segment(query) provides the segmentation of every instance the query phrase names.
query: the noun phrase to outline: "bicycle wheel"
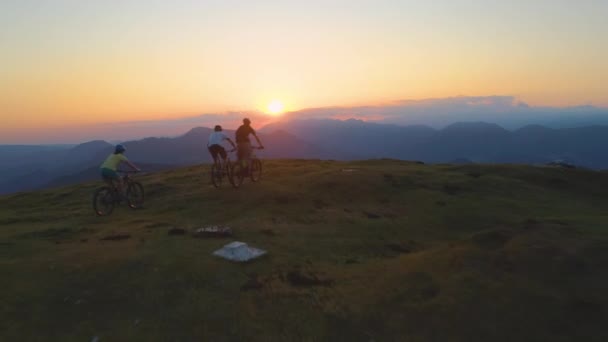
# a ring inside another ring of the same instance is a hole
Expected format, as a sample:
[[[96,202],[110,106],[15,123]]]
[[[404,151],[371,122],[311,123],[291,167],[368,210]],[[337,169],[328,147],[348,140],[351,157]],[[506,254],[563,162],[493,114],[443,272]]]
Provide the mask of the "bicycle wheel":
[[[219,167],[217,163],[213,163],[215,164],[212,164],[211,173],[211,180],[214,187],[218,188],[221,186],[222,178],[222,172],[221,167]]]
[[[230,182],[234,188],[238,188],[243,182],[244,178],[243,169],[240,163],[238,162],[234,164],[233,164],[229,173],[229,178]]]
[[[232,177],[233,165],[230,160],[227,160],[224,165],[224,171],[222,174],[230,179]]]
[[[95,191],[93,198],[93,208],[95,212],[98,216],[106,216],[111,214],[114,208],[115,203],[114,196],[114,191],[109,187],[101,187]]]
[[[258,159],[253,159],[251,162],[251,168],[250,177],[253,182],[257,182],[261,179],[262,171],[262,164],[260,160]]]
[[[126,197],[127,197],[128,206],[133,209],[140,208],[143,206],[144,200],[144,188],[140,183],[136,182],[132,182],[128,185]]]

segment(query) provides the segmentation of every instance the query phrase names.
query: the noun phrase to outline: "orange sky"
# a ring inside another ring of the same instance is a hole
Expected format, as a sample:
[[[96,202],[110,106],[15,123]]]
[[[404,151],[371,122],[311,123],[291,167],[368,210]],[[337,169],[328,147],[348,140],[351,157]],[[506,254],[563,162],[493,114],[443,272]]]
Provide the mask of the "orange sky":
[[[9,1],[0,3],[0,21],[6,29],[0,31],[0,114],[4,122],[0,131],[12,132],[44,127],[105,122],[159,119],[233,110],[264,110],[272,99],[280,99],[289,110],[318,106],[376,104],[402,99],[436,98],[463,95],[512,95],[532,105],[565,106],[588,104],[608,107],[608,43],[606,39],[608,7],[604,1],[540,1],[534,2],[446,1],[425,5],[417,1],[349,1],[294,3],[270,1],[239,3],[182,1],[175,4],[156,4],[146,1],[49,2]]]

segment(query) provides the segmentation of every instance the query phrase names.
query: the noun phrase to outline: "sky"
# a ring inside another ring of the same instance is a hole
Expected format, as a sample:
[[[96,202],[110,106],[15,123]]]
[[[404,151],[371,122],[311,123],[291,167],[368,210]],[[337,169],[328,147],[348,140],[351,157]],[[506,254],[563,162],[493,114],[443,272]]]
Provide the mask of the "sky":
[[[531,106],[562,107],[585,105],[608,107],[608,0],[571,0],[501,1],[485,0],[385,1],[338,0],[312,1],[223,1],[37,0],[2,0],[0,6],[0,143],[43,141],[50,130],[69,134],[93,125],[175,119],[198,116],[203,113],[264,112],[272,100],[280,100],[288,111],[296,112],[308,108],[343,106],[349,107],[390,105],[396,101],[496,95],[512,97]]]

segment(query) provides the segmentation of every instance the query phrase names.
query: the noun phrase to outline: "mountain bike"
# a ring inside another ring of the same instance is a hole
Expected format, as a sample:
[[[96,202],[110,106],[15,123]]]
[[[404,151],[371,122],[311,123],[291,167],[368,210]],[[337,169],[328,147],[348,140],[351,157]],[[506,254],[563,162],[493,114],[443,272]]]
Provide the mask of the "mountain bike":
[[[94,192],[93,199],[93,209],[98,216],[106,216],[111,214],[115,206],[116,205],[121,203],[122,197],[117,188],[113,183],[112,186],[104,186],[99,188]],[[144,189],[142,184],[133,180],[130,175],[135,173],[138,171],[128,171],[118,170],[117,173],[122,173],[121,181],[122,181],[126,190],[126,200],[129,207],[133,209],[141,208],[143,206],[144,198]]]
[[[252,182],[257,182],[261,179],[262,173],[262,164],[260,159],[256,157],[255,150],[258,149],[263,149],[258,146],[252,146],[251,155],[249,159],[249,164],[247,167],[243,167],[241,162],[234,163],[232,166],[231,179],[231,183],[235,189],[236,188],[240,187],[246,177],[250,178]]]
[[[220,187],[224,177],[226,176],[232,185],[232,178],[231,174],[233,166],[229,154],[228,155],[225,161],[222,161],[221,156],[218,156],[218,161],[213,163],[211,169],[211,180],[214,187],[218,188]],[[234,149],[226,152],[228,153],[236,151]]]

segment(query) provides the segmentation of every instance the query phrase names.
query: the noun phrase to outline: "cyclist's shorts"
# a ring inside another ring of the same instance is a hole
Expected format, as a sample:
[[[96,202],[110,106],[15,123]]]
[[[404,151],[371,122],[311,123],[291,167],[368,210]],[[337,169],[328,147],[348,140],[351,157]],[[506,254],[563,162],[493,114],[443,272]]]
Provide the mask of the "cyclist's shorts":
[[[120,177],[116,171],[106,168],[102,168],[101,171],[101,175],[104,180],[120,180]]]
[[[245,159],[250,159],[252,151],[251,144],[248,142],[244,142],[242,143],[237,143],[237,157],[239,161]]]
[[[227,156],[227,154],[224,148],[225,147],[223,147],[219,145],[216,144],[209,146],[208,149],[212,156],[214,160],[216,160],[219,154],[224,160]]]

